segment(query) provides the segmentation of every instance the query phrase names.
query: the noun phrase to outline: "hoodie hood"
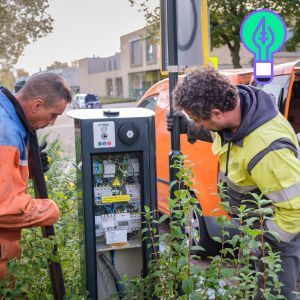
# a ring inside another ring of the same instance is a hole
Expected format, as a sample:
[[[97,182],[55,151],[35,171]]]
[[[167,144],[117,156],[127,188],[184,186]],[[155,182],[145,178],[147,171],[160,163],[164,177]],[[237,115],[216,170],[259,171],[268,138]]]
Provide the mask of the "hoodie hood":
[[[237,85],[239,93],[242,117],[241,118],[241,123],[238,129],[233,135],[227,130],[220,132],[225,142],[231,142],[238,145],[238,144],[242,143],[243,138],[249,134],[257,128],[263,124],[277,116],[278,112],[278,109],[276,105],[274,96],[267,93],[260,89],[250,86]]]

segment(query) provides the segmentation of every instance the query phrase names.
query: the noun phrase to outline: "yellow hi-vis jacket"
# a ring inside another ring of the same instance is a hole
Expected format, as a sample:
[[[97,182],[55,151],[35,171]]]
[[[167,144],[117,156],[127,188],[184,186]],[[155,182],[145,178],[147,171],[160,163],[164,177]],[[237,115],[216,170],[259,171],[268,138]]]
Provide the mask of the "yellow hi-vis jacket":
[[[299,147],[296,135],[288,121],[278,112],[277,115],[255,129],[237,143],[222,143],[221,137],[217,134],[212,147],[214,153],[219,155],[220,170],[219,179],[227,183],[227,190],[229,202],[233,206],[240,206],[243,199],[249,199],[248,192],[263,193],[265,197],[271,200],[275,210],[275,221],[271,220],[266,221],[268,229],[277,232],[283,241],[289,242],[295,235],[300,232],[300,162],[297,158],[297,154]]]

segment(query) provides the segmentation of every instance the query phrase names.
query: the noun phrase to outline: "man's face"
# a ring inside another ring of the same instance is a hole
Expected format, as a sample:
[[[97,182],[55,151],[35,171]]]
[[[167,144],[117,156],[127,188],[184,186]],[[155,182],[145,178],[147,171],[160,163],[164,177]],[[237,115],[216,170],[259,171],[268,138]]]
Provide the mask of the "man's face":
[[[34,99],[32,102],[30,109],[26,114],[30,127],[34,130],[40,129],[54,124],[58,116],[62,114],[64,111],[66,107],[67,103],[64,98],[58,101],[53,105],[48,107],[46,107],[45,102],[43,99]]]
[[[214,132],[222,130],[226,128],[226,126],[224,126],[224,120],[223,115],[221,111],[217,109],[213,109],[215,110],[212,110],[211,118],[207,120],[202,119],[197,116],[196,116],[191,112],[187,110],[185,110],[186,114],[194,121],[196,126],[199,127],[203,127],[209,130]]]

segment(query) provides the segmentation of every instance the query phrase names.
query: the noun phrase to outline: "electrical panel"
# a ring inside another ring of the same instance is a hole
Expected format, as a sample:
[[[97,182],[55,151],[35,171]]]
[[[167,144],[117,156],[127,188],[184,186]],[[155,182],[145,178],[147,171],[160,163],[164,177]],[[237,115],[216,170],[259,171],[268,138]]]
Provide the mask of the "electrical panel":
[[[121,296],[119,278],[126,276],[130,280],[140,275],[145,276],[149,270],[148,265],[152,258],[153,249],[150,240],[142,237],[142,233],[147,231],[147,226],[142,221],[142,215],[146,206],[152,211],[157,211],[156,186],[155,122],[154,112],[148,109],[130,107],[132,108],[102,109],[91,109],[69,110],[68,115],[74,119],[77,179],[79,228],[81,268],[82,281],[86,283],[86,289],[91,300],[104,300],[113,299],[119,292]]]
[[[110,154],[103,154],[93,155],[92,159],[93,169],[94,202],[95,220],[95,230],[97,250],[104,251],[113,247],[136,247],[141,245],[141,185],[140,160],[139,153],[114,153]]]

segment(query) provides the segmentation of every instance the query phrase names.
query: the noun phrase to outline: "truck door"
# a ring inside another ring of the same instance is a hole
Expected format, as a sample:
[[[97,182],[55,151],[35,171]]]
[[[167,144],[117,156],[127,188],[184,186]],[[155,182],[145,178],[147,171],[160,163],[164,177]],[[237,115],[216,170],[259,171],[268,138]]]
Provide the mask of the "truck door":
[[[290,100],[287,104],[286,106],[287,112],[287,118],[290,123],[294,129],[296,133],[296,134],[300,133],[300,71],[295,71],[295,75],[294,73],[292,77],[294,78],[292,84]]]
[[[287,100],[289,93],[289,89],[291,77],[290,73],[289,75],[282,75],[276,76],[274,77],[272,82],[264,85],[262,84],[258,84],[254,83],[253,85],[257,87],[274,96],[276,100],[276,103],[280,111],[284,116],[285,114],[286,106],[288,102]]]

